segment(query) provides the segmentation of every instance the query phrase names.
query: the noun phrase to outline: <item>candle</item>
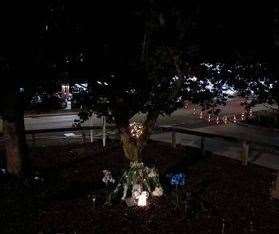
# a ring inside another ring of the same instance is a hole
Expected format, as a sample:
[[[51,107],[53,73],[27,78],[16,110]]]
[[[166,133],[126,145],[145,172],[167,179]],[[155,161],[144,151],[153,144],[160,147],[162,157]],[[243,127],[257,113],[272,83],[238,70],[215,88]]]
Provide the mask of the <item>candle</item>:
[[[137,205],[141,207],[148,205],[147,204],[147,199],[148,193],[149,192],[143,191],[140,195],[138,199],[138,204]]]

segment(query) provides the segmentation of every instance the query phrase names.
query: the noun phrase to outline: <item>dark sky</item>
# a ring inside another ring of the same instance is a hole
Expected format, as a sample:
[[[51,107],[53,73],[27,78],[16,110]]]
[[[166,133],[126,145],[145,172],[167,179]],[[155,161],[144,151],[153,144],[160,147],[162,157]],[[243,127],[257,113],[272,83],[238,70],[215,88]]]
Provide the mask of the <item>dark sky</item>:
[[[234,51],[239,51],[244,54],[255,54],[258,56],[269,56],[272,45],[272,7],[268,5],[264,5],[262,0],[260,5],[257,0],[250,4],[242,4],[246,1],[223,1],[223,3],[215,4],[203,4],[201,8],[201,18],[202,30],[201,43],[208,52],[214,54],[214,50],[218,53],[234,53]]]
[[[256,3],[259,1],[239,1],[205,1],[200,4],[200,10],[196,17],[198,27],[196,31],[196,35],[192,43],[197,44],[200,48],[200,54],[204,56],[217,57],[236,55],[238,53],[251,55],[255,57],[269,57],[271,53],[273,33],[272,28],[273,7],[269,4],[263,1]],[[0,28],[1,32],[0,45],[0,56],[5,56],[15,58],[22,60],[29,55],[32,56],[29,52],[37,46],[40,36],[40,31],[44,26],[44,19],[51,8],[55,9],[58,5],[57,1],[19,1],[8,1],[7,6],[2,5],[0,15]],[[67,11],[67,17],[61,16],[65,22],[75,22],[76,30],[82,31],[89,27],[92,33],[95,29],[99,32],[98,35],[81,34],[67,33],[59,31],[56,38],[49,39],[45,39],[52,49],[55,50],[73,46],[83,48],[92,46],[93,42],[96,38],[101,38],[100,33],[111,33],[105,30],[104,22],[113,22],[118,13],[118,9],[122,9],[118,16],[123,18],[124,3],[119,7],[116,0],[112,6],[108,0],[103,8],[99,8],[93,0],[86,4],[82,1],[76,1],[71,4],[64,0]],[[49,4],[49,2],[56,2],[55,4]],[[128,23],[126,28],[129,30]]]

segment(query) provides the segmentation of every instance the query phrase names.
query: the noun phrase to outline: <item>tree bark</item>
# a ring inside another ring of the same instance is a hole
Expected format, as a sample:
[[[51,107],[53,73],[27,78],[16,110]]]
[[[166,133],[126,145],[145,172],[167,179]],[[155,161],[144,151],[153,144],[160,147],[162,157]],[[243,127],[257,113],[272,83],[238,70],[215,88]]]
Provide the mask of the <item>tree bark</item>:
[[[12,175],[19,176],[25,175],[28,171],[27,165],[29,165],[27,153],[28,153],[25,135],[24,116],[24,111],[22,103],[19,97],[11,97],[10,102],[14,102],[16,103],[13,107],[8,109],[3,117],[3,134],[5,141],[6,158],[7,168],[7,172]]]
[[[124,154],[126,158],[133,162],[136,161],[140,161],[140,150],[138,146],[135,141],[137,141],[131,137],[128,133],[122,132],[121,134],[120,132],[120,137]]]
[[[141,159],[141,153],[147,143],[147,142],[150,138],[152,131],[154,127],[159,114],[158,112],[149,112],[143,126],[143,132],[141,136],[138,139],[131,136],[130,133],[129,127],[120,128],[120,137],[124,153],[127,159],[131,161],[140,161]]]
[[[6,140],[5,146],[6,152],[6,154],[7,170],[9,174],[17,176],[21,176],[26,173],[27,157],[27,149],[24,131],[24,125],[22,128],[22,124],[20,120],[16,119],[15,121],[4,120],[3,123],[3,131],[4,137]]]

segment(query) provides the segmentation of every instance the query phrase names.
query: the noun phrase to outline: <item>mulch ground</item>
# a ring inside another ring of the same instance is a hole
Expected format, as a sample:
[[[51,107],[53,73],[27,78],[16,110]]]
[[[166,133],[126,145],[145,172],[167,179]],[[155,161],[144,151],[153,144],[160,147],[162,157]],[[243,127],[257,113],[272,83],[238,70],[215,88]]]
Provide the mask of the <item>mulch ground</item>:
[[[150,142],[143,154],[143,159],[147,166],[157,166],[166,192],[163,197],[150,199],[147,208],[127,207],[125,203],[116,203],[109,206],[104,206],[107,189],[102,182],[102,169],[110,169],[117,180],[129,163],[124,157],[122,151],[118,146],[117,142],[112,142],[105,151],[99,143],[84,145],[52,146],[32,149],[32,160],[33,174],[31,178],[20,181],[6,176],[0,176],[0,233],[69,233],[73,234],[86,233],[219,233],[227,234],[232,233],[279,233],[279,206],[277,201],[270,200],[270,192],[274,178],[274,171],[254,165],[241,166],[239,162],[223,157],[212,155],[202,158],[197,150],[179,146],[174,150],[166,143]],[[171,187],[165,175],[171,172],[182,172],[186,174],[186,185],[177,189]],[[96,198],[95,208],[92,199],[93,194]]]

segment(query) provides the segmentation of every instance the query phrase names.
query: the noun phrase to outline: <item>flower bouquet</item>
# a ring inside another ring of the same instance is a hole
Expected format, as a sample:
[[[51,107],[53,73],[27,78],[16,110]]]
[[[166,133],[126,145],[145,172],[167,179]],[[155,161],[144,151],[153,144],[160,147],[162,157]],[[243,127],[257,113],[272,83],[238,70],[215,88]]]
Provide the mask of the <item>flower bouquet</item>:
[[[158,197],[163,195],[163,190],[159,181],[159,174],[155,168],[150,168],[146,166],[141,162],[131,162],[129,169],[124,172],[117,185],[113,192],[113,196],[116,197],[120,195],[121,200],[125,200],[128,206],[147,206],[147,200],[149,196],[156,196]]]

